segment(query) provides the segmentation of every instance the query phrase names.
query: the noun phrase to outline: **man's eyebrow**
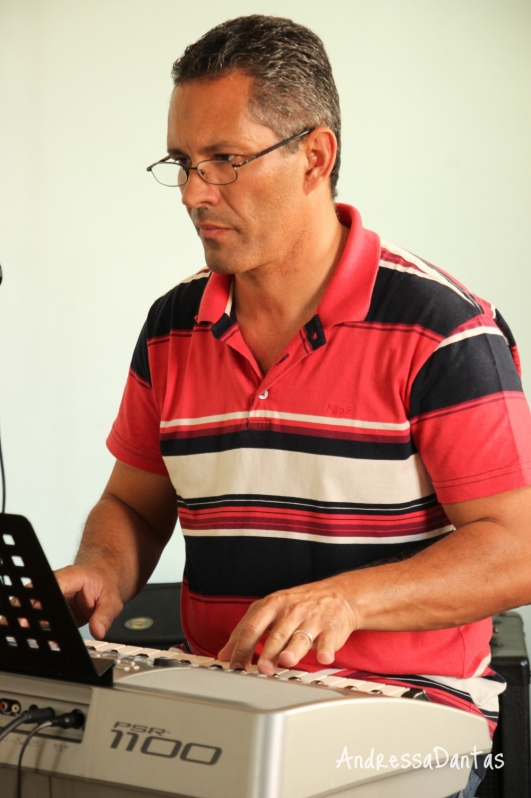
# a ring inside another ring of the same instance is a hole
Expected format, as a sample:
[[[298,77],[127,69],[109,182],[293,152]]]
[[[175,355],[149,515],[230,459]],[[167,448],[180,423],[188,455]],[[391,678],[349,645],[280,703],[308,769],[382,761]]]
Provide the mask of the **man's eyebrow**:
[[[174,158],[172,159],[182,158],[184,155],[183,151],[177,148],[168,148],[168,153],[169,157]]]
[[[219,141],[204,147],[200,150],[206,154],[223,151],[225,153],[232,155],[239,154],[240,149],[246,149],[240,145],[237,145],[232,142],[226,141]],[[172,158],[183,157],[183,156],[187,157],[183,150],[176,148],[168,148],[168,153]]]

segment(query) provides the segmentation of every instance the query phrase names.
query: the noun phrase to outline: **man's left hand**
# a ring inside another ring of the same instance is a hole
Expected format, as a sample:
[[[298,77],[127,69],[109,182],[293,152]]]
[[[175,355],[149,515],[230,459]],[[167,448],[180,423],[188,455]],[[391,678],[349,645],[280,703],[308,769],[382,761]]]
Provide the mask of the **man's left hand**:
[[[278,665],[292,669],[312,648],[316,649],[318,662],[324,665],[332,665],[336,653],[346,642],[350,634],[358,628],[358,612],[352,601],[347,599],[346,590],[340,575],[322,581],[275,592],[253,603],[232,633],[227,643],[218,654],[219,660],[230,660],[232,668],[245,668],[250,664],[257,645],[265,632],[269,634],[257,663],[260,672],[271,676]],[[306,634],[299,630],[304,630],[310,634],[313,640]]]

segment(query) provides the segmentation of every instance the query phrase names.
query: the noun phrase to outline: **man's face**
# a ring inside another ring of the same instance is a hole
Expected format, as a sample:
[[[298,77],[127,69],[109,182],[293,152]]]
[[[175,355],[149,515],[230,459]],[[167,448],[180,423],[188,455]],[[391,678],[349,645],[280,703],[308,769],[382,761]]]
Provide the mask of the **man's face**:
[[[234,184],[218,186],[205,183],[194,170],[189,173],[188,181],[181,189],[182,199],[202,241],[208,267],[217,272],[235,274],[285,261],[303,233],[300,216],[301,206],[305,198],[304,185],[305,161],[303,153],[283,153],[280,149],[242,167]],[[205,159],[220,159],[227,160],[228,156],[243,156],[231,159],[236,164],[278,142],[278,138],[272,130],[252,120],[248,112],[248,100],[252,79],[238,72],[207,82],[188,82],[176,88],[171,101],[168,128],[168,153],[192,166]]]

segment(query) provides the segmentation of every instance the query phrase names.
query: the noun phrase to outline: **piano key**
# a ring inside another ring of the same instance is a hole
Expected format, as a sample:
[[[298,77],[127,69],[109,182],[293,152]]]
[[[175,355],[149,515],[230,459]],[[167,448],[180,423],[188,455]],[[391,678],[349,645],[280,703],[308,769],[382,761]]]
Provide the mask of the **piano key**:
[[[140,646],[126,645],[120,649],[119,654],[122,658],[124,656],[129,657],[133,657],[139,652],[143,651],[143,648]]]
[[[337,674],[344,674],[344,670],[332,669],[323,669],[313,672],[307,672],[308,678],[313,677],[325,678],[328,677],[336,676]],[[343,675],[337,678],[341,678],[346,679],[347,677]]]
[[[366,681],[349,678],[346,679],[344,684],[342,684],[342,688],[347,689],[351,689],[360,691],[367,692],[366,685],[368,684]]]
[[[162,650],[150,648],[140,648],[134,655],[135,657],[139,657],[151,659],[158,656],[163,655],[165,652]]]
[[[96,651],[100,651],[102,649],[109,647],[113,648],[116,646],[110,645],[107,641],[89,640],[84,640],[84,643],[87,648],[92,649]]]
[[[161,651],[158,656],[162,658],[167,658],[182,662],[190,662],[190,664],[202,666],[207,666],[216,662],[215,657],[200,656],[178,651]]]
[[[293,681],[300,680],[300,677],[307,675],[307,672],[302,670],[288,670],[278,676],[279,680],[289,681]]]
[[[197,655],[187,655],[189,656],[184,658],[188,658],[191,663],[194,664],[207,667],[216,661],[214,657],[210,657]]]
[[[334,686],[340,686],[348,680],[344,677],[322,675],[318,673],[311,673],[304,676],[300,678],[303,683],[311,684],[318,683],[319,685]]]
[[[382,694],[390,696],[400,696],[408,689],[394,685],[385,685],[387,684],[351,679],[346,679],[340,684],[334,685],[337,687],[349,689],[354,689],[360,692],[378,694]]]
[[[96,650],[101,654],[109,652],[116,652],[120,655],[125,647],[125,645],[118,644],[108,643],[102,641]]]
[[[359,687],[367,683],[363,680],[355,679],[351,678],[347,678],[346,681],[347,684],[343,686],[348,686]]]
[[[382,691],[382,689],[385,685],[379,683],[360,680],[352,679],[347,679],[345,683],[341,685],[341,689],[353,689],[361,692],[377,694]]]
[[[116,651],[117,667],[129,670],[137,670],[143,658],[152,661],[160,657],[165,660],[173,660],[186,664],[205,667],[213,666],[226,671],[230,669],[230,662],[223,662],[211,657],[190,654],[177,647],[168,650],[164,650],[93,640],[83,640],[84,644],[93,656],[104,656]],[[333,688],[348,689],[354,689],[360,692],[385,695],[391,697],[408,697],[408,688],[400,686],[343,677],[336,675],[342,671],[332,668],[311,673],[301,670],[290,670],[278,666],[271,678],[296,681],[305,684],[317,684]],[[246,669],[246,673],[267,678],[264,674],[259,674],[257,665],[252,664]],[[134,662],[136,656],[140,657]]]
[[[407,692],[409,688],[403,687],[396,685],[386,685],[388,684],[382,686],[381,690],[384,695],[394,697],[398,697],[402,696],[406,692]]]
[[[255,664],[251,664],[245,669],[247,673],[258,674],[258,666]],[[287,673],[288,669],[281,667],[277,667],[273,675],[271,676],[279,676],[280,674]]]
[[[371,682],[364,682],[364,686],[360,689],[364,692],[366,692],[378,694],[383,692],[385,685],[381,683]]]

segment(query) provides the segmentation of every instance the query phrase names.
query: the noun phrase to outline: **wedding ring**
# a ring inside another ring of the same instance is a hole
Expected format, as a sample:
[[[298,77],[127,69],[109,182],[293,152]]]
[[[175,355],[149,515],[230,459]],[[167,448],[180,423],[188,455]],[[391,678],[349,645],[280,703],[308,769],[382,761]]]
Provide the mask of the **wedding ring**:
[[[306,630],[302,629],[298,629],[291,635],[293,636],[300,633],[303,634],[308,637],[309,641],[310,641],[310,645],[313,645],[313,639],[314,639],[312,634]]]

